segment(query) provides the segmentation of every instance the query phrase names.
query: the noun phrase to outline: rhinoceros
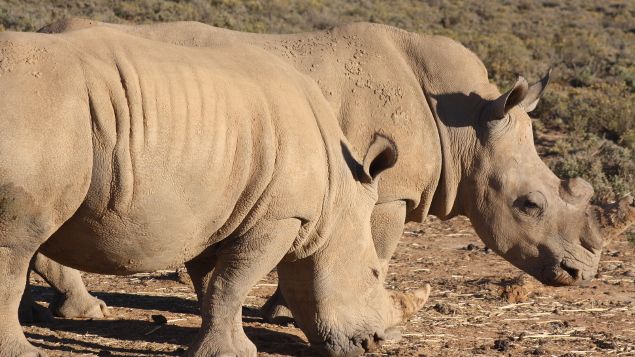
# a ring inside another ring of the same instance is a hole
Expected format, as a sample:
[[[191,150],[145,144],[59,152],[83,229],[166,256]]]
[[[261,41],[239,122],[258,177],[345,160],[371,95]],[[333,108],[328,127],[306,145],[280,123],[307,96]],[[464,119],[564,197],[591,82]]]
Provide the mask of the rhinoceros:
[[[94,28],[54,35],[7,32],[0,34],[0,138],[0,356],[42,355],[24,337],[16,315],[30,259],[37,250],[68,267],[97,273],[127,274],[185,265],[199,293],[203,325],[188,353],[193,356],[256,356],[256,349],[241,327],[241,305],[252,285],[277,265],[285,284],[282,291],[299,325],[319,352],[334,356],[355,356],[383,340],[391,327],[422,306],[429,294],[429,286],[407,294],[386,291],[383,286],[381,265],[372,242],[370,216],[378,197],[377,181],[381,173],[396,164],[398,152],[391,139],[378,133],[360,157],[344,136],[331,109],[314,81],[294,70],[287,62],[253,46],[237,45],[217,49],[182,47],[134,37],[109,28]]]
[[[333,109],[347,138],[354,146],[367,147],[377,131],[391,136],[400,149],[400,159],[394,168],[381,177],[379,184],[379,198],[372,214],[372,235],[384,272],[396,247],[406,221],[422,222],[429,213],[445,220],[458,215],[467,215],[483,243],[514,265],[548,285],[568,285],[592,278],[596,272],[601,252],[602,240],[590,211],[589,200],[593,194],[592,186],[580,178],[561,180],[540,160],[533,143],[532,122],[527,113],[534,109],[548,82],[548,75],[531,85],[521,76],[509,91],[502,93],[489,81],[486,68],[476,55],[460,44],[446,37],[415,34],[385,25],[362,23],[339,26],[327,31],[286,35],[259,35],[228,30],[194,22],[181,22],[146,25],[116,25],[81,19],[67,19],[42,28],[43,32],[63,32],[89,27],[108,27],[148,39],[195,47],[216,47],[234,43],[249,43],[277,56],[311,78],[320,88]],[[287,313],[274,303],[281,297],[278,292],[266,307],[268,318]]]

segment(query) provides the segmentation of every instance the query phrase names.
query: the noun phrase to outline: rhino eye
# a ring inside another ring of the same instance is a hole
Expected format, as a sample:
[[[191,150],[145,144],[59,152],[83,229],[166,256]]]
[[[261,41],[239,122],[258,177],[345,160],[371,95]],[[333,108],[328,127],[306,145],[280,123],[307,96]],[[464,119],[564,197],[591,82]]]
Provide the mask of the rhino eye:
[[[546,205],[546,200],[543,194],[539,192],[530,192],[529,194],[519,197],[514,203],[514,207],[524,214],[529,216],[538,218],[542,216],[544,212]]]

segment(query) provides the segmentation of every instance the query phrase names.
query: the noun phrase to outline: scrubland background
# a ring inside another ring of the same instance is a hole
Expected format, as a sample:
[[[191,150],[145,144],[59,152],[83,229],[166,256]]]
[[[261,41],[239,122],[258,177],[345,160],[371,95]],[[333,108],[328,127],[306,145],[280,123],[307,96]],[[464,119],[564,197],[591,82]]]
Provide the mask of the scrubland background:
[[[536,118],[536,140],[540,153],[553,170],[563,178],[581,176],[593,183],[596,203],[612,200],[635,189],[635,0],[594,1],[590,0],[491,0],[477,1],[455,0],[397,0],[389,1],[367,0],[352,1],[348,0],[148,0],[130,1],[108,0],[0,0],[0,30],[35,31],[46,24],[64,17],[77,16],[115,23],[145,23],[161,21],[193,20],[231,29],[254,32],[283,33],[326,29],[338,24],[359,21],[377,22],[396,26],[410,31],[445,35],[459,41],[472,50],[485,62],[491,78],[503,91],[511,85],[519,73],[534,82],[549,68],[553,68],[551,85],[539,107],[533,114]]]
[[[236,30],[275,33],[309,31],[355,21],[380,22],[416,32],[447,35],[473,50],[486,63],[491,79],[506,91],[519,73],[533,82],[553,67],[551,84],[535,113],[535,138],[540,155],[560,177],[582,176],[595,186],[595,203],[610,201],[635,189],[635,0],[569,1],[541,0],[453,0],[449,1],[305,0],[150,0],[130,1],[108,0],[0,0],[0,30],[33,31],[63,17],[76,16],[117,23],[144,23],[160,21],[193,20]],[[635,355],[635,249],[634,230],[605,247],[597,277],[586,287],[549,288],[516,275],[520,272],[483,246],[464,217],[445,222],[430,217],[425,224],[409,224],[393,258],[387,283],[390,289],[408,290],[429,282],[434,288],[429,304],[402,327],[404,340],[386,344],[375,356],[514,356],[541,355],[568,357],[578,356]],[[65,319],[23,327],[30,341],[53,357],[89,354],[104,356],[181,356],[200,327],[196,297],[189,284],[172,271],[120,277],[83,274],[89,289],[111,307],[111,318],[93,321]],[[273,273],[254,287],[243,309],[244,330],[257,345],[261,356],[312,356],[301,331],[292,325],[280,326],[263,323],[257,309],[273,291],[277,277]],[[34,297],[43,305],[52,300],[53,292],[43,280],[33,275]],[[152,315],[164,315],[170,323],[159,328],[153,322]]]

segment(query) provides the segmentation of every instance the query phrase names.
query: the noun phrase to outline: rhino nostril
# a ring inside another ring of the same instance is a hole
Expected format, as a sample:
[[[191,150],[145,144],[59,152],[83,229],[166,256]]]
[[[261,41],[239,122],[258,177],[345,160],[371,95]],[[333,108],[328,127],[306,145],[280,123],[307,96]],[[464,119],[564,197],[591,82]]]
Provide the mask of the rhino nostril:
[[[574,280],[578,280],[579,276],[580,278],[580,273],[579,269],[574,268],[569,266],[564,262],[566,261],[562,261],[560,264],[560,267],[570,275]]]

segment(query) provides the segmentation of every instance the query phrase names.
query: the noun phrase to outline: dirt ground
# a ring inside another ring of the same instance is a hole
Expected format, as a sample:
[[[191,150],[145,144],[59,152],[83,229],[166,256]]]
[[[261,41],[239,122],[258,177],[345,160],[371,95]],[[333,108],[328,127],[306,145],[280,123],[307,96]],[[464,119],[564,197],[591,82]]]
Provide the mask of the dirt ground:
[[[428,305],[402,327],[403,338],[399,341],[390,341],[380,351],[368,355],[381,356],[467,356],[471,355],[508,356],[542,355],[547,356],[635,356],[635,249],[623,236],[613,241],[605,250],[597,278],[583,287],[552,288],[543,286],[486,249],[473,231],[467,219],[460,217],[446,223],[432,218],[425,224],[409,224],[400,243],[386,282],[389,288],[411,290],[431,283],[433,291]],[[103,320],[72,320],[58,319],[54,322],[25,326],[28,339],[52,356],[86,355],[113,356],[167,356],[182,355],[200,325],[194,293],[184,274],[165,271],[157,273],[120,277],[85,274],[84,278],[90,290],[111,307],[111,317]],[[276,278],[274,272],[252,289],[243,309],[243,319],[246,333],[257,346],[261,356],[312,356],[301,331],[292,324],[281,326],[264,323],[260,317],[258,308],[274,290]],[[52,298],[52,292],[40,278],[33,276],[35,297],[44,304]]]

